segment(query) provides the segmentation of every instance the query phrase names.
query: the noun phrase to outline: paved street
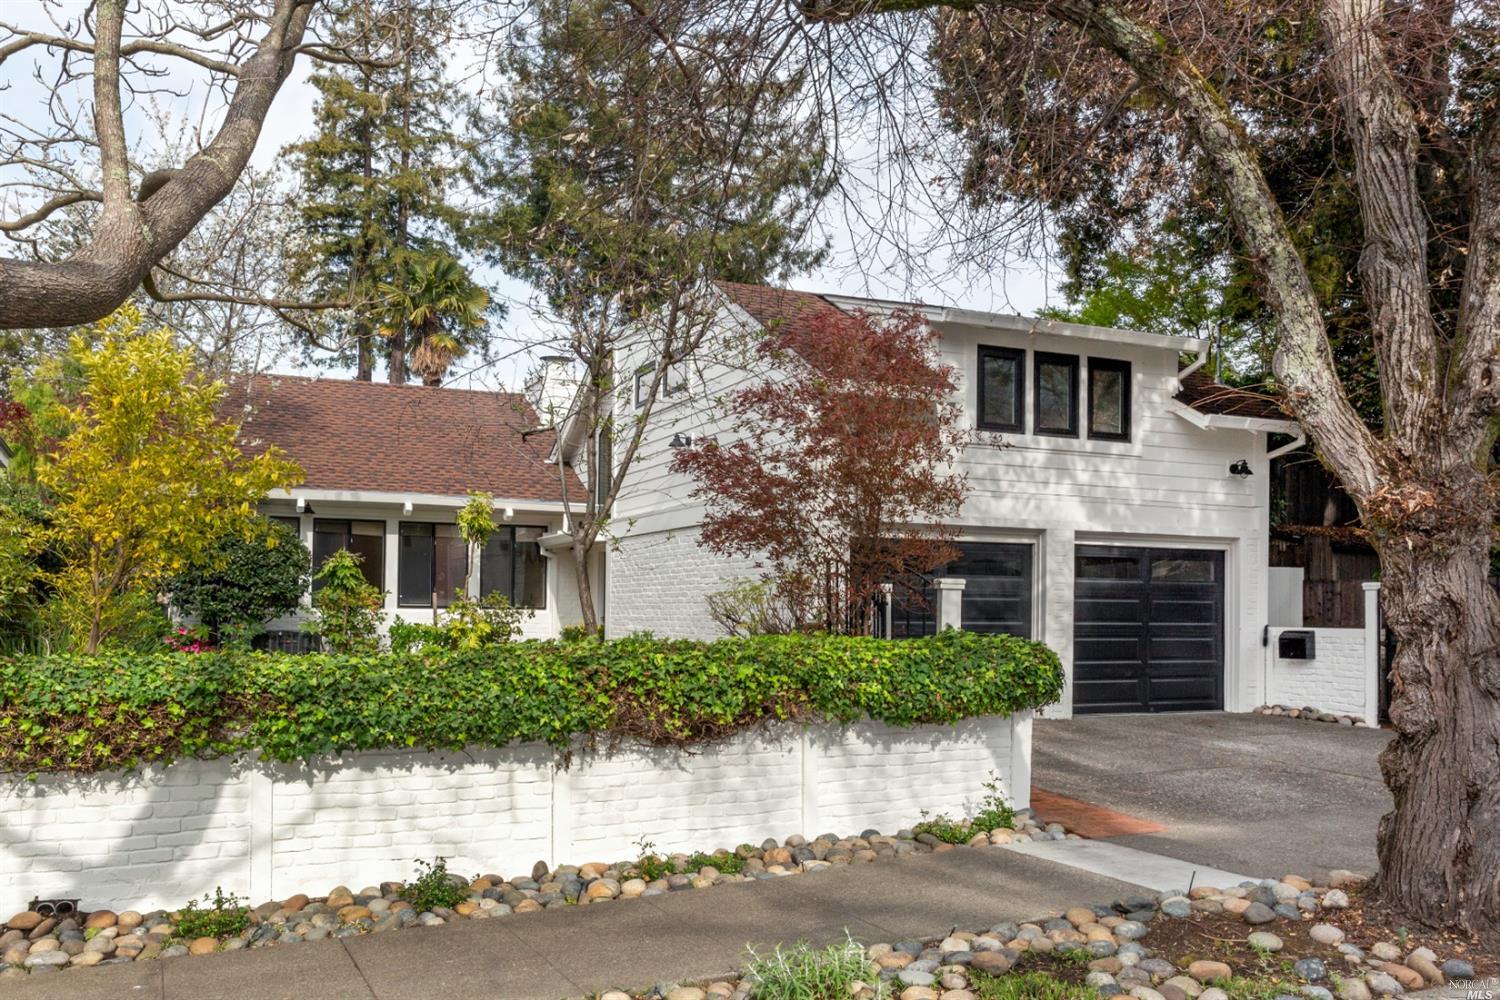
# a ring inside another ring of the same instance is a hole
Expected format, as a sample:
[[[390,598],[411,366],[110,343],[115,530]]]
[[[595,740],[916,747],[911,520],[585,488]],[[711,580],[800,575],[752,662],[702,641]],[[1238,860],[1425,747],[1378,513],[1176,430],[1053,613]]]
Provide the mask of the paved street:
[[[1192,713],[1086,717],[1035,723],[1034,786],[1160,824],[1165,831],[1111,837],[1114,842],[1207,865],[1265,875],[1312,874],[1336,867],[1372,873],[1376,868],[1375,833],[1379,817],[1391,807],[1381,778],[1377,759],[1391,735],[1386,731],[1245,714]]]

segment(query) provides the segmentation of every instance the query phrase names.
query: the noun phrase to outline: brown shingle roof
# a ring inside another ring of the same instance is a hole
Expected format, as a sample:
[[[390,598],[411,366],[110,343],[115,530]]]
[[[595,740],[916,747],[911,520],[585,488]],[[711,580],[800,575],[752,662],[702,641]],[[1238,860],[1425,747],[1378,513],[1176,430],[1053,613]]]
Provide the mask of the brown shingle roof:
[[[545,461],[553,445],[552,431],[522,435],[539,424],[532,409],[520,394],[261,374],[231,386],[224,404],[225,415],[241,420],[241,438],[249,452],[274,443],[305,469],[306,487],[453,496],[481,489],[500,499],[561,501],[559,468]],[[568,470],[569,497],[583,496],[577,477]],[[250,413],[243,416],[248,391]]]
[[[1283,409],[1279,400],[1271,396],[1219,384],[1205,371],[1200,369],[1181,379],[1181,390],[1175,398],[1202,413],[1287,421],[1292,419]]]
[[[819,314],[844,315],[843,311],[818,294],[724,281],[720,281],[716,284],[733,302],[768,329],[794,329]]]

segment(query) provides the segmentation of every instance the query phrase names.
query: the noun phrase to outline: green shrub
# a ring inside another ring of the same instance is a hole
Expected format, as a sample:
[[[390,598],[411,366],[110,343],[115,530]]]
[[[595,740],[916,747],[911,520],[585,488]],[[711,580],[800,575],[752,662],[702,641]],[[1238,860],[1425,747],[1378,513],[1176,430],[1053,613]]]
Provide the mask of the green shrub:
[[[382,595],[379,589],[368,582],[359,568],[360,556],[345,549],[340,549],[329,556],[313,579],[321,585],[313,593],[313,619],[303,624],[304,631],[319,636],[325,649],[335,653],[372,654],[378,650]]]
[[[307,587],[311,554],[291,527],[262,518],[253,523],[249,537],[233,532],[220,539],[202,565],[186,569],[167,584],[174,608],[201,621],[215,641],[247,643],[263,630],[267,621],[296,610]]]
[[[895,641],[822,635],[761,636],[706,642],[638,637],[580,642],[522,641],[436,656],[394,654],[297,656],[232,650],[203,653],[0,658],[0,772],[87,771],[127,767],[146,762],[257,751],[264,760],[289,761],[347,751],[407,747],[449,750],[538,740],[566,752],[579,737],[610,745],[628,741],[667,746],[698,745],[773,721],[849,723],[868,718],[900,727],[1010,713],[1051,703],[1061,691],[1062,674],[1055,654],[1038,642],[950,630],[932,637]]]
[[[438,857],[431,863],[417,858],[415,863],[418,867],[418,876],[403,887],[400,893],[401,898],[409,902],[418,913],[439,908],[451,909],[469,897],[467,882],[460,884],[448,870],[445,857]]]
[[[890,984],[881,981],[870,973],[864,947],[850,936],[846,940],[815,951],[805,941],[785,950],[778,946],[771,954],[763,956],[750,949],[745,976],[756,983],[754,995],[758,1000],[829,1000],[847,998],[854,994],[853,984],[861,981],[871,988],[879,999],[890,996]]]
[[[388,629],[388,640],[392,652],[409,653],[430,653],[451,650],[465,651],[478,649],[510,641],[521,634],[521,622],[535,613],[528,609],[515,607],[504,594],[493,592],[476,600],[460,594],[455,597],[437,624],[407,623],[398,617]]]
[[[204,937],[223,938],[236,935],[243,931],[250,923],[249,911],[241,899],[233,894],[225,894],[221,887],[216,887],[213,898],[205,894],[203,901],[207,908],[199,909],[197,901],[190,901],[177,915],[175,922],[177,936],[186,939],[194,939]]]
[[[929,833],[947,843],[965,843],[979,833],[989,833],[996,829],[1014,829],[1015,813],[1000,791],[998,776],[992,771],[990,779],[982,784],[986,792],[975,815],[966,821],[955,821],[942,814],[929,819],[923,811],[924,820],[913,827],[913,834]]]

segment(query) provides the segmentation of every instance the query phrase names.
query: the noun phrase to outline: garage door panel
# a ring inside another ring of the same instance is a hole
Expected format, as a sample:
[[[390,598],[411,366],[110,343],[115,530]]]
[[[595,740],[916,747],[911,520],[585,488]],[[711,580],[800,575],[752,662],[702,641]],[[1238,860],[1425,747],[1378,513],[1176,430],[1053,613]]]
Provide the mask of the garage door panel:
[[[1132,712],[1213,709],[1222,707],[1223,647],[1223,553],[1200,550],[1081,546],[1076,550],[1074,658],[1074,707],[1076,712]]]
[[[1144,602],[1141,598],[1128,596],[1112,597],[1096,597],[1088,598],[1086,620],[1089,625],[1113,623],[1129,625],[1133,627],[1139,626],[1144,612]]]
[[[1149,660],[1154,664],[1178,661],[1188,661],[1196,664],[1201,671],[1203,663],[1212,661],[1217,657],[1218,643],[1211,637],[1180,637],[1154,636],[1148,641],[1147,652]]]

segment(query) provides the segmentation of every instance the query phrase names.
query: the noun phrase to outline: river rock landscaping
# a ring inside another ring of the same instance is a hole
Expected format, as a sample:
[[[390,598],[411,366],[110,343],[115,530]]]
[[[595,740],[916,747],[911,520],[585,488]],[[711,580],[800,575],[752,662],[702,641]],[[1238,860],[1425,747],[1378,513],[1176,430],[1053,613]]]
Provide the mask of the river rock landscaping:
[[[1365,724],[1362,716],[1350,714],[1342,714],[1324,711],[1308,706],[1298,707],[1276,704],[1278,705],[1262,705],[1253,710],[1257,714],[1331,723],[1348,726],[1358,726]]]
[[[863,1000],[1092,1000],[1119,996],[1151,1000],[1371,1000],[1447,983],[1461,988],[1468,981],[1500,974],[1500,961],[1469,943],[1375,924],[1359,896],[1360,877],[1338,871],[1321,887],[1295,875],[1227,888],[1210,887],[1073,907],[1051,918],[1025,923],[1004,923],[974,932],[952,930],[945,936],[862,945],[851,941],[816,953],[804,947],[752,956],[740,977],[696,985],[658,984],[643,992],[608,991],[598,1000],[744,1000],[798,996]],[[815,965],[825,992],[794,992],[785,988],[787,978],[808,973]]]
[[[934,816],[890,836],[871,829],[852,837],[825,833],[810,840],[801,834],[707,853],[656,854],[648,843],[636,859],[550,867],[540,860],[526,876],[477,875],[471,878],[448,872],[441,859],[430,865],[420,862],[418,875],[408,882],[390,881],[355,891],[340,885],[321,895],[300,894],[250,907],[221,892],[175,911],[93,910],[56,917],[28,909],[9,918],[0,934],[0,977],[271,946],[475,920],[523,915],[561,907],[598,905],[729,883],[794,876],[845,864],[871,863],[908,855],[1048,839],[1078,838],[1058,824],[1043,823],[1029,809],[1012,813],[992,797],[976,817],[960,820]]]

